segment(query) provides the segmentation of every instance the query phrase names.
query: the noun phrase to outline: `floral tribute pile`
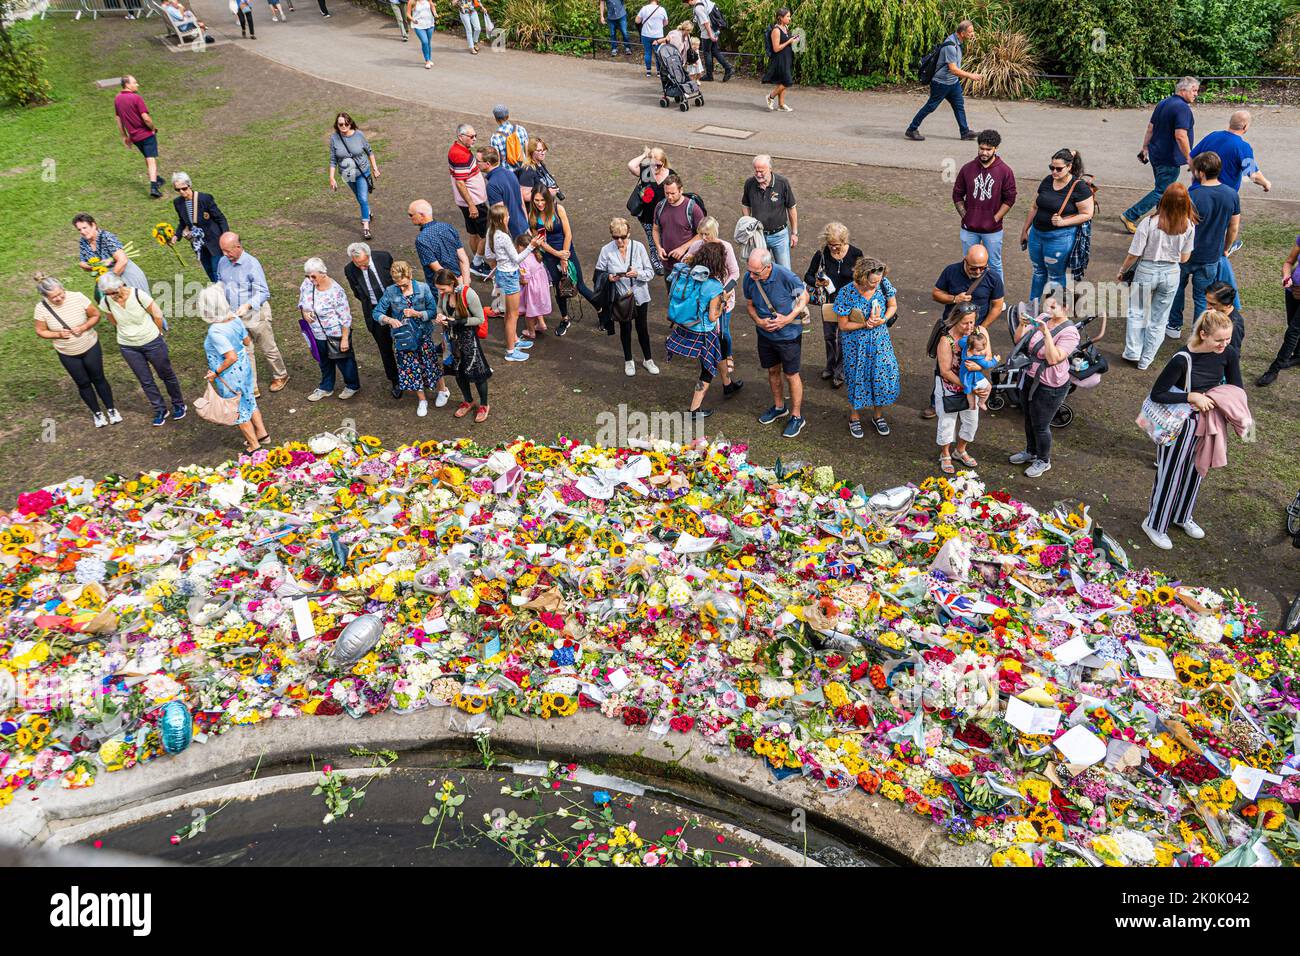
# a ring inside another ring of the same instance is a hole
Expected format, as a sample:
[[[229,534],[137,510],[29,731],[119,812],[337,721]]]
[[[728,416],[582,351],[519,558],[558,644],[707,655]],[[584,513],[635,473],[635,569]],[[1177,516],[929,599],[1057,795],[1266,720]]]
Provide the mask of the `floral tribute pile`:
[[[1289,865],[1300,862],[1297,637],[1270,631],[1239,595],[1183,585],[1154,570],[1130,570],[1081,505],[1040,512],[963,474],[885,493],[904,502],[888,514],[825,467],[754,465],[739,444],[613,450],[566,441],[481,448],[466,440],[383,449],[374,438],[324,435],[224,465],[64,484],[21,496],[17,510],[0,519],[0,704],[0,801],[45,782],[72,788],[247,723],[440,707],[468,726],[515,713],[549,721],[592,710],[648,736],[692,734],[720,753],[750,753],[778,779],[797,776],[826,791],[875,793],[934,823],[958,843],[982,842],[993,865]]]

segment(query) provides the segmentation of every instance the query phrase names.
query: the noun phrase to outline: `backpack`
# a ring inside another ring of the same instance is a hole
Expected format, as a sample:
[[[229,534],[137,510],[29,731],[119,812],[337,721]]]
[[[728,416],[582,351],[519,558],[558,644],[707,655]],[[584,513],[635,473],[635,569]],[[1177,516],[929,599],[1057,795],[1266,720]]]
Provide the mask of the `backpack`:
[[[724,13],[715,1],[707,15],[711,27],[716,37],[720,37],[723,30],[727,29],[729,25]]]
[[[945,46],[951,45],[950,38],[940,43],[918,61],[915,65],[919,80],[923,83],[928,83],[932,82],[938,70],[940,53]]]
[[[507,135],[505,139],[505,154],[502,158],[505,164],[513,168],[517,167],[523,163],[525,158],[524,149],[518,133],[518,127],[512,125],[511,131]]]
[[[711,276],[704,266],[691,267],[684,263],[678,263],[671,273],[671,288],[668,315],[669,321],[691,332],[700,333],[711,331],[714,325],[709,315],[709,302],[722,291],[722,284]]]
[[[697,194],[691,193],[684,193],[687,202],[686,219],[688,224],[692,223],[692,207],[698,207],[702,217],[707,216],[707,210],[702,199]],[[666,207],[667,202],[666,198],[660,200],[656,206],[654,212],[653,221],[655,225],[659,224],[662,210]]]

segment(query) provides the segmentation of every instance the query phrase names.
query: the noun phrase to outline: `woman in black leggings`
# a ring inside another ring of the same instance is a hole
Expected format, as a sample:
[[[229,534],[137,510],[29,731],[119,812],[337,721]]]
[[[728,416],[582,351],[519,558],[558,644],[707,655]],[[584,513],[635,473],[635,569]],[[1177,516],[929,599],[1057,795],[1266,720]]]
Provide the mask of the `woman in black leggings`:
[[[104,375],[102,351],[94,326],[100,321],[100,311],[80,292],[68,292],[57,278],[38,273],[34,276],[41,299],[34,311],[35,329],[37,336],[51,341],[60,361],[77,386],[80,397],[91,411],[96,428],[119,422],[123,419],[115,407],[111,388]]]
[[[478,336],[478,329],[485,320],[481,302],[476,292],[468,286],[461,284],[459,275],[447,269],[439,269],[434,276],[434,286],[438,292],[436,321],[444,330],[449,341],[453,363],[450,369],[462,393],[463,401],[452,415],[460,419],[475,409],[474,421],[479,424],[487,419],[490,409],[488,398],[488,380],[493,374]],[[471,384],[477,392],[478,403],[476,408]]]
[[[606,273],[613,284],[612,299],[618,306],[612,310],[619,326],[624,359],[625,374],[633,377],[636,373],[636,365],[632,357],[632,327],[634,322],[643,358],[642,367],[651,374],[658,374],[659,370],[652,357],[648,325],[648,309],[651,298],[649,284],[655,274],[646,246],[641,242],[631,239],[629,221],[619,217],[611,220],[609,228],[611,239],[600,251],[595,268]]]

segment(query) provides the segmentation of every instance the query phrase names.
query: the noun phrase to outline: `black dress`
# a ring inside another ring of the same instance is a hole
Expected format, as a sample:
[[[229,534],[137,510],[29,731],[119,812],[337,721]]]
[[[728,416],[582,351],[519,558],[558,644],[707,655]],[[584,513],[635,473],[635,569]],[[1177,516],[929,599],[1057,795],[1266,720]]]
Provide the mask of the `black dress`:
[[[769,54],[769,61],[763,77],[763,84],[776,84],[788,87],[793,85],[793,45],[787,45],[779,52]],[[790,34],[785,28],[774,24],[767,33],[770,39],[771,29],[778,29],[780,42],[784,43],[789,40]]]

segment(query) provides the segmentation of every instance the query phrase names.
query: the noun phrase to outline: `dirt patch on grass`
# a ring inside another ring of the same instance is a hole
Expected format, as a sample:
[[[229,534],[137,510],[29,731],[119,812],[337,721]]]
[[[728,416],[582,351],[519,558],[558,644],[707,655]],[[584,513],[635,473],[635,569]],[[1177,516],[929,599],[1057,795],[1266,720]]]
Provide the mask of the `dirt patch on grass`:
[[[352,401],[305,402],[318,376],[298,332],[294,306],[304,256],[319,254],[341,280],[347,243],[360,238],[356,206],[346,191],[331,195],[325,186],[325,141],[334,108],[351,111],[377,146],[383,173],[374,198],[374,247],[411,260],[414,234],[404,214],[410,199],[429,198],[438,218],[461,225],[450,194],[444,153],[462,116],[336,87],[269,64],[232,44],[208,53],[227,100],[204,115],[211,137],[165,144],[164,175],[183,167],[214,195],[270,276],[277,334],[293,375],[287,391],[262,397],[262,407],[273,439],[302,439],[351,421],[389,443],[470,434],[482,441],[567,434],[592,439],[610,410],[681,410],[688,402],[696,369],[663,354],[665,291],[656,281],[651,315],[655,355],[664,374],[625,376],[617,339],[596,333],[590,307],[566,338],[541,340],[523,365],[502,362],[501,326],[494,322],[488,349],[494,368],[491,417],[483,426],[450,417],[456,402],[416,419],[413,400],[390,398],[373,342],[363,329],[357,335],[363,390]],[[1130,545],[1130,556],[1199,582],[1237,588],[1272,612],[1297,587],[1297,555],[1283,535],[1282,508],[1295,492],[1294,451],[1300,432],[1286,388],[1252,391],[1262,442],[1231,447],[1232,465],[1207,479],[1196,514],[1210,537],[1197,543],[1176,536],[1176,551],[1154,553],[1139,529],[1151,487],[1153,450],[1132,422],[1158,368],[1142,374],[1119,357],[1124,322],[1118,320],[1101,344],[1113,368],[1099,389],[1074,396],[1075,423],[1056,434],[1053,471],[1032,482],[1005,459],[1023,446],[1023,422],[1012,410],[985,416],[973,447],[983,479],[1043,508],[1062,498],[1090,501],[1101,524]],[[929,295],[940,269],[961,256],[949,185],[940,174],[777,161],[798,194],[803,243],[793,253],[798,272],[806,268],[821,227],[832,218],[847,223],[854,244],[887,261],[899,292],[900,318],[892,333],[902,372],[902,397],[890,414],[893,435],[855,440],[848,434],[845,396],[817,378],[824,359],[820,327],[803,338],[808,428],[793,442],[755,419],[771,403],[765,376],[757,366],[754,329],[742,313],[732,320],[739,377],[746,388],[729,400],[710,392],[709,432],[750,444],[755,461],[821,461],[872,489],[918,480],[937,471],[934,425],[919,419],[933,381],[923,343],[939,309]],[[70,382],[47,349],[33,349],[25,396],[5,403],[14,435],[0,451],[0,484],[4,497],[78,473],[89,475],[221,462],[239,450],[236,433],[192,418],[151,429],[141,393],[114,349],[105,349],[109,373],[127,421],[107,431],[93,430]],[[550,131],[518,117],[552,146],[548,164],[560,180],[583,266],[589,274],[612,216],[621,216],[634,179],[622,168],[631,153],[625,141]],[[739,212],[740,185],[748,174],[748,158],[696,149],[673,155],[673,164],[729,234]],[[300,129],[306,116],[320,129],[318,152],[292,166],[318,185],[285,184],[293,200],[251,221],[241,210],[242,182],[279,182],[287,167],[276,129]],[[1249,379],[1261,372],[1275,350],[1283,323],[1280,295],[1249,312],[1244,362]],[[202,327],[177,322],[168,340],[189,396],[198,395],[203,381]],[[1102,199],[1104,211],[1094,235],[1092,277],[1113,278],[1128,241],[1113,224],[1116,202]],[[256,130],[258,148],[245,147],[246,170],[224,182],[204,177],[204,164],[229,137]],[[1012,236],[1006,243],[1007,277],[1011,300],[1026,295],[1030,268]],[[1248,248],[1247,253],[1279,259],[1286,249]],[[55,422],[55,442],[39,441],[46,420]],[[125,25],[102,22],[95,27],[110,38]],[[1247,229],[1262,213],[1245,200]],[[476,123],[483,141],[493,125],[486,116]],[[1009,216],[1018,231],[1024,205]],[[1001,329],[994,350],[1010,348]]]

